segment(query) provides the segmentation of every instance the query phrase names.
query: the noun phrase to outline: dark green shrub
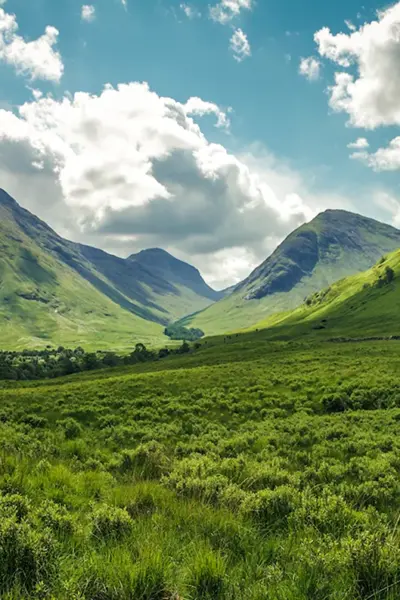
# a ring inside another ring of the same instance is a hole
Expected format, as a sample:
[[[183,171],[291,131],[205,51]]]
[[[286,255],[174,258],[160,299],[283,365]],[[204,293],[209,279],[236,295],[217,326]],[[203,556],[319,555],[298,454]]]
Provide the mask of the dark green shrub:
[[[346,394],[334,393],[336,394],[331,394],[323,396],[322,400],[322,404],[325,411],[329,413],[341,412],[345,411],[348,407],[348,397]]]
[[[54,542],[49,533],[44,530],[39,533],[31,528],[27,523],[18,523],[15,518],[0,519],[0,595],[17,586],[30,593],[40,581],[48,582],[54,577],[57,567],[57,559]]]
[[[58,425],[61,427],[64,432],[65,437],[70,440],[74,439],[80,436],[82,432],[82,427],[78,421],[71,417],[58,421]]]
[[[18,522],[22,521],[24,519],[28,516],[30,509],[30,504],[27,498],[19,494],[11,494],[4,496],[0,497],[0,518],[9,517],[15,517]]]

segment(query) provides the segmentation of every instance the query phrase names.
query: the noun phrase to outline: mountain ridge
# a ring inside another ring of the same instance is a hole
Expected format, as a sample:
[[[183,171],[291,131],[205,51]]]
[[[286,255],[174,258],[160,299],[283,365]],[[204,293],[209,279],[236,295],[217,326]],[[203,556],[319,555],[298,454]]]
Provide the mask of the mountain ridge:
[[[321,289],[342,278],[368,269],[384,254],[400,247],[400,231],[391,226],[349,211],[328,209],[290,233],[271,255],[235,287],[231,295],[219,301],[210,307],[182,320],[183,325],[200,328],[210,335],[249,327],[272,314],[292,309],[301,304],[306,296]]]
[[[71,329],[84,329],[78,304],[79,289],[99,310],[95,312],[100,331],[110,313],[134,334],[136,331],[147,340],[155,336],[162,344],[162,327],[184,315],[209,305],[212,301],[209,287],[204,281],[205,297],[198,293],[202,279],[199,273],[198,291],[185,287],[183,278],[178,282],[171,282],[160,276],[160,269],[142,265],[139,261],[123,259],[99,249],[65,240],[43,221],[22,207],[4,190],[0,190],[0,245],[2,252],[0,259],[0,301],[3,316],[11,331],[10,321],[16,321],[18,331],[24,332],[24,325],[20,317],[24,314],[25,326],[32,331],[23,337],[51,340],[57,333],[56,320],[60,326],[61,315],[68,319],[64,325]],[[107,326],[107,340],[112,333],[112,327]],[[47,309],[48,315],[43,310],[36,311],[39,305]],[[30,313],[32,318],[29,325],[26,319]],[[35,312],[41,313],[40,319],[34,317]],[[66,289],[64,284],[67,280],[70,290]],[[86,314],[90,314],[90,307],[86,306]],[[74,336],[67,336],[68,341]],[[39,335],[31,333],[37,331]]]

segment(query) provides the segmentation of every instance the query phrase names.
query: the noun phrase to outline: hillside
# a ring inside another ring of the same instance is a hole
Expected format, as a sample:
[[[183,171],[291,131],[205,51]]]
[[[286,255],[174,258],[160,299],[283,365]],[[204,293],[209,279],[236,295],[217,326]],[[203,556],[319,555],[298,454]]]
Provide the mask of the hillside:
[[[48,343],[79,344],[91,347],[104,346],[130,347],[136,341],[163,343],[162,326],[187,314],[205,307],[218,297],[205,283],[194,268],[182,263],[180,280],[175,276],[170,282],[171,269],[162,276],[163,266],[157,258],[145,261],[119,258],[98,249],[64,240],[42,221],[24,209],[4,191],[0,189],[0,291],[1,347],[6,348],[44,345]],[[185,271],[191,274],[189,286],[185,287]],[[176,261],[166,253],[172,265]],[[198,274],[196,279],[192,271]]]
[[[273,314],[293,309],[303,302],[306,297],[342,278],[368,269],[383,255],[400,247],[400,231],[388,225],[350,212],[338,210],[326,210],[309,223],[300,227],[289,235],[273,254],[234,289],[233,293],[200,313],[183,320],[184,325],[201,328],[208,334],[217,334],[249,327]]]
[[[267,335],[288,338],[306,334],[321,337],[334,338],[338,337],[355,338],[400,336],[400,324],[398,318],[400,311],[400,249],[380,259],[375,266],[366,271],[344,279],[312,295],[299,307],[292,311],[272,316],[256,324],[253,329],[261,329],[268,328]]]
[[[113,343],[121,347],[133,347],[135,339],[150,342],[162,339],[162,329],[160,325],[146,321],[123,306],[123,301],[128,302],[123,296],[113,298],[112,290],[106,280],[101,278],[72,246],[60,238],[44,223],[23,209],[4,192],[0,192],[0,309],[1,348],[12,348],[42,347],[48,344],[83,345],[90,348],[103,347]],[[103,287],[106,293],[99,291]]]

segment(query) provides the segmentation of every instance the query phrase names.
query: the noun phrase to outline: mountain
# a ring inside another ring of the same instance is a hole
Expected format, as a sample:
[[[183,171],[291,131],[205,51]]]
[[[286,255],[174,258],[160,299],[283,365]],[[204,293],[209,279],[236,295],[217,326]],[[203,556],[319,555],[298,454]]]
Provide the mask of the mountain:
[[[119,258],[98,249],[68,241],[60,237],[45,223],[23,208],[3,190],[0,191],[0,321],[2,336],[1,347],[23,347],[51,343],[97,345],[114,345],[131,347],[135,341],[164,343],[162,326],[186,314],[203,308],[213,302],[213,292],[202,280],[200,274],[195,278],[196,270],[183,262],[180,266],[181,278],[177,275],[170,281],[171,269],[163,274],[162,262]],[[168,259],[177,272],[175,258],[164,252],[163,261]],[[185,288],[185,271],[190,273],[189,287]]]
[[[400,336],[400,325],[398,317],[400,313],[400,249],[380,259],[371,269],[341,280],[307,298],[306,302],[292,311],[273,315],[257,324],[252,329],[266,329],[265,334],[270,337],[289,339],[307,335],[329,338],[356,338]]]
[[[185,288],[186,293],[190,290],[198,297],[200,302],[210,304],[220,299],[224,296],[224,292],[219,292],[214,290],[206,284],[199,271],[194,267],[174,257],[163,249],[156,248],[144,250],[136,254],[131,255],[128,260],[133,261],[149,271],[159,279],[165,279],[179,289]]]
[[[328,210],[320,214],[309,223],[303,225],[290,234],[274,252],[242,282],[236,286],[231,294],[205,310],[182,320],[182,324],[193,327],[198,327],[208,334],[216,334],[249,327],[272,314],[292,309],[302,303],[307,296],[342,278],[362,271],[369,268],[383,255],[400,247],[400,231],[386,224],[347,211],[337,210]]]

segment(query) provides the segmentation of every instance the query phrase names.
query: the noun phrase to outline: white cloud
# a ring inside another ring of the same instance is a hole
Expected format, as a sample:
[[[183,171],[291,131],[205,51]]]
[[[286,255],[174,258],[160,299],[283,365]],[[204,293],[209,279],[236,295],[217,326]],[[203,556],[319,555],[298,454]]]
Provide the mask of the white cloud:
[[[391,194],[387,192],[383,191],[375,192],[374,197],[375,204],[391,215],[391,222],[395,227],[400,228],[400,198],[396,198]]]
[[[81,11],[81,19],[84,21],[89,22],[93,22],[96,16],[96,11],[94,6],[92,5],[83,5]]]
[[[0,110],[0,183],[28,208],[38,214],[65,236],[126,255],[144,247],[161,246],[200,267],[214,284],[224,286],[245,275],[258,263],[262,261],[278,242],[295,227],[323,208],[338,206],[350,208],[343,198],[310,191],[308,178],[303,178],[257,147],[250,148],[246,154],[235,156],[224,147],[207,139],[194,117],[209,113],[224,127],[226,113],[215,104],[198,98],[191,98],[184,104],[173,99],[159,96],[145,84],[131,83],[114,88],[108,85],[99,96],[81,92],[57,100],[39,95],[32,101],[21,106],[16,114],[8,110]]]
[[[18,26],[15,15],[6,13],[4,9],[0,8],[0,60],[14,67],[17,73],[30,76],[32,81],[39,79],[59,82],[62,76],[64,67],[60,55],[54,48],[57,42],[59,33],[57,29],[50,26],[46,27],[45,33],[39,38],[33,41],[26,41],[18,33]]]
[[[355,31],[357,29],[355,25],[349,20],[345,20],[345,23],[349,30],[351,31]]]
[[[181,3],[180,6],[181,10],[185,13],[186,17],[190,19],[200,18],[201,17],[201,13],[194,7],[190,5],[185,3]]]
[[[238,28],[234,32],[230,40],[230,47],[233,53],[234,58],[236,61],[241,62],[246,58],[251,57],[251,48],[248,40],[246,34],[241,30],[243,29]]]
[[[361,149],[365,149],[369,147],[369,143],[367,139],[363,137],[359,137],[356,141],[348,144],[347,147],[351,149],[356,149],[360,150]]]
[[[230,121],[228,117],[226,112],[222,110],[219,106],[214,103],[204,101],[200,98],[196,97],[193,97],[188,100],[184,106],[185,111],[187,115],[202,116],[208,114],[212,114],[216,116],[217,120],[216,127],[225,129],[229,129],[230,125]]]
[[[299,69],[299,73],[304,76],[310,81],[314,81],[318,80],[320,76],[321,64],[319,60],[313,57],[306,58],[301,58]]]
[[[253,0],[221,0],[219,3],[213,6],[209,9],[210,18],[215,21],[224,24],[228,23],[234,19],[234,18],[239,16],[242,10],[251,10],[253,7]]]
[[[385,171],[394,171],[400,169],[400,137],[396,137],[391,141],[387,147],[378,149],[375,153],[361,152],[356,152],[350,157],[361,161],[378,172]]]
[[[400,1],[394,5],[379,13],[375,21],[363,25],[358,29],[348,34],[340,33],[335,35],[326,26],[314,35],[321,57],[327,58],[343,68],[355,68],[356,72],[339,71],[335,75],[335,83],[330,89],[330,105],[334,110],[348,113],[350,125],[371,129],[384,125],[400,125],[400,71],[399,67],[400,53]]]

